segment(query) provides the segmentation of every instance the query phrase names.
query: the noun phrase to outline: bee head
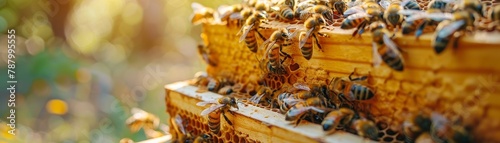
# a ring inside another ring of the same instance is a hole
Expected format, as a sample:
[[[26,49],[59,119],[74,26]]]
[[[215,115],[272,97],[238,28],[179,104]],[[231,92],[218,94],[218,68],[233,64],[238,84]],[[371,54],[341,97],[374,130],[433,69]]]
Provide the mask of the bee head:
[[[203,134],[200,136],[204,139],[210,139],[211,137],[211,135],[207,134]]]
[[[233,107],[237,109],[239,109],[238,105],[237,104],[237,100],[233,97],[230,98],[230,103],[229,104]]]

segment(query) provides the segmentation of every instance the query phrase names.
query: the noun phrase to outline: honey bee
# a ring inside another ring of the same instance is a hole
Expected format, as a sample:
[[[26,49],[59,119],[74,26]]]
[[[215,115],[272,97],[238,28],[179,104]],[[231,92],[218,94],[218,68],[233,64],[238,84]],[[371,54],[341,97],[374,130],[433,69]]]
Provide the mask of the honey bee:
[[[325,25],[325,21],[321,15],[315,14],[304,23],[304,26],[307,32],[301,32],[300,34],[299,41],[300,39],[299,47],[305,59],[310,60],[312,56],[313,52],[313,46],[316,45],[317,49],[318,47],[320,51],[323,51],[318,39],[318,36],[324,37],[328,37],[328,35],[319,32],[320,29]],[[313,40],[314,37],[314,42]]]
[[[295,7],[297,8],[294,8],[294,14],[296,19],[303,20],[307,20],[307,19],[309,15],[307,15],[307,12],[302,12],[305,11],[307,9],[315,6],[316,5],[308,1],[304,1],[300,3]]]
[[[144,130],[150,129],[152,130],[157,128],[160,124],[160,121],[158,117],[152,114],[138,108],[132,108],[131,110],[132,116],[127,119],[126,122],[127,125],[132,132],[136,132],[141,128],[146,129]]]
[[[404,62],[398,46],[393,42],[389,36],[389,32],[388,31],[383,23],[378,22],[371,25],[373,42],[372,40],[373,63],[376,67],[380,65],[382,60],[390,67],[395,70],[398,71],[403,71],[404,69]]]
[[[292,88],[291,88],[286,92],[284,92],[278,95],[277,100],[278,104],[280,107],[280,111],[284,113],[285,113],[292,107],[297,103],[300,101],[310,98],[314,96],[315,95],[310,92],[311,89],[304,83],[295,83]]]
[[[400,24],[403,22],[404,18],[402,14],[398,13],[402,8],[401,4],[398,2],[392,2],[385,11],[383,17],[389,25],[395,28],[394,32],[398,31]]]
[[[191,20],[192,24],[197,25],[208,22],[212,21],[216,18],[214,18],[215,11],[212,9],[204,6],[198,3],[194,2],[191,5],[192,8],[194,12],[191,16]]]
[[[494,29],[496,26],[498,30],[498,27],[500,27],[500,5],[495,5],[497,6],[492,7],[488,14],[489,19],[492,21],[488,26],[489,29]]]
[[[217,57],[212,55],[214,55],[207,46],[206,46],[202,44],[201,44],[197,46],[198,50],[199,56],[200,54],[204,62],[208,64],[208,65],[216,67],[218,64],[218,58],[215,58]]]
[[[365,27],[373,22],[378,21],[382,18],[383,14],[382,9],[378,3],[377,5],[377,2],[373,0],[365,0],[362,5],[358,6],[356,6],[347,10],[346,13],[350,15],[342,22],[341,29],[350,29],[355,28],[357,29],[353,32],[352,37],[354,37],[357,35],[361,36],[361,35],[364,31]]]
[[[340,108],[340,109],[332,111],[326,115],[326,116],[322,122],[321,125],[326,134],[330,134],[336,131],[336,130],[340,125],[340,128],[342,128],[349,125],[351,121],[354,116],[354,111],[348,108]]]
[[[375,140],[379,139],[378,138],[379,129],[377,127],[374,122],[363,118],[364,119],[359,119],[354,121],[353,124],[354,129],[356,130],[358,135],[364,137],[369,138]]]
[[[255,7],[254,7],[256,11],[265,12],[269,12],[270,10],[271,5],[269,1],[262,0],[258,0],[255,5]]]
[[[291,45],[292,43],[291,38],[292,38],[294,34],[290,34],[286,28],[281,28],[283,29],[277,30],[271,34],[270,38],[268,39],[264,42],[263,43],[261,47],[266,47],[266,52],[268,60],[269,58],[270,71],[285,71],[283,70],[276,70],[278,69],[282,69],[282,63],[288,58],[292,59],[293,60],[291,56],[288,54],[282,51],[283,47],[287,47]],[[284,56],[284,60],[281,60],[280,56]]]
[[[220,17],[221,21],[225,22],[229,25],[230,22],[233,22],[237,24],[235,25],[240,25],[240,23],[243,18],[240,13],[244,8],[242,4],[235,4],[230,6],[226,5],[222,5],[218,7],[218,12],[220,15]]]
[[[249,100],[253,103],[256,104],[260,103],[260,102],[263,97],[267,97],[268,99],[272,99],[272,95],[273,96],[275,91],[268,87],[264,87],[266,86],[263,87],[258,91],[256,95],[252,96]]]
[[[275,6],[270,9],[272,9],[276,12],[278,13],[279,18],[281,18],[283,20],[289,21],[293,21],[295,17],[293,9],[288,5],[282,4],[284,5]]]
[[[291,108],[286,112],[285,116],[285,120],[288,121],[292,121],[292,124],[295,124],[296,127],[304,117],[308,114],[305,113],[314,113],[312,112],[323,113],[324,111],[325,110],[320,109],[324,107],[324,100],[321,99],[317,97],[312,97],[314,98],[309,98],[305,100],[303,100],[297,103]]]
[[[181,143],[186,142],[192,139],[192,135],[185,129],[186,124],[182,118],[182,117],[178,115],[174,115],[176,116],[170,118],[170,126],[172,126],[175,132],[171,135],[173,135],[173,142],[177,142]]]
[[[450,123],[445,117],[437,113],[432,113],[431,116],[432,124],[430,130],[430,134],[432,139],[436,142],[448,142],[452,143],[461,142],[472,142],[473,138],[469,131],[462,126]]]
[[[411,143],[415,141],[417,137],[421,136],[421,134],[425,132],[429,132],[431,127],[432,121],[428,115],[422,114],[418,114],[411,117],[403,123],[403,132],[405,136],[405,142],[407,142]]]
[[[483,17],[485,16],[484,9],[484,5],[478,0],[461,0],[461,2],[458,6],[457,4],[458,9],[464,10],[467,11],[472,12]]]
[[[466,11],[460,11],[462,12],[457,12],[453,14],[452,18],[450,18],[454,20],[446,20],[440,23],[436,29],[437,32],[436,32],[435,36],[432,41],[432,46],[437,54],[439,54],[443,52],[448,45],[452,38],[456,39],[456,40],[461,37],[468,26],[472,26],[474,22],[474,19],[473,14]],[[458,42],[454,42],[452,47],[457,48],[458,46]],[[458,31],[458,34],[454,34],[457,33]]]
[[[333,11],[328,7],[324,5],[314,5],[316,6],[309,7],[301,11],[300,10],[300,14],[299,19],[303,20],[307,20],[309,18],[313,15],[315,14],[319,14],[322,15],[323,18],[327,20],[326,22],[333,23]]]
[[[214,133],[214,134],[218,134],[220,130],[220,117],[221,113],[226,121],[229,125],[233,125],[231,121],[227,118],[225,114],[226,112],[233,113],[231,109],[231,107],[236,109],[238,110],[237,100],[233,97],[224,96],[216,100],[199,102],[195,105],[200,106],[204,106],[208,104],[214,104],[211,106],[203,110],[200,115],[203,116],[207,116],[208,114],[208,124],[210,131]]]
[[[332,91],[337,95],[338,95],[343,99],[345,99],[349,101],[362,100],[368,100],[374,97],[375,96],[375,92],[374,91],[371,87],[363,85],[357,82],[365,80],[369,77],[365,76],[358,78],[352,78],[352,76],[355,72],[352,72],[347,79],[340,77],[335,77],[331,80],[329,86],[328,84],[328,89]]]
[[[258,30],[259,27],[260,29],[260,25],[261,21],[266,19],[267,17],[268,16],[264,13],[260,12],[254,12],[254,14],[249,17],[246,21],[244,26],[242,27],[241,31],[243,31],[243,33],[240,38],[239,42],[242,42],[244,39],[248,48],[254,53],[256,53],[258,48],[257,46],[257,42],[255,37],[255,33],[257,33],[262,40],[266,40],[266,39]]]

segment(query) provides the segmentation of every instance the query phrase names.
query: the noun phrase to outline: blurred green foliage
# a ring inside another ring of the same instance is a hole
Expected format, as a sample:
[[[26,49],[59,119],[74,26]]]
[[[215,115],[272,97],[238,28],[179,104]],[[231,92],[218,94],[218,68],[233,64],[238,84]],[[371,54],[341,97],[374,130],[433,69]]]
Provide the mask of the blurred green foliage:
[[[136,0],[125,1],[119,0],[93,1],[41,0],[37,1],[21,0],[0,0],[0,44],[7,43],[7,29],[16,29],[16,78],[17,82],[16,107],[16,137],[6,134],[7,127],[5,117],[9,115],[9,108],[2,102],[0,108],[0,143],[5,142],[116,142],[125,137],[137,141],[146,140],[143,130],[136,133],[130,132],[124,122],[130,115],[130,108],[137,107],[161,117],[161,123],[167,124],[165,109],[163,85],[191,78],[195,72],[204,70],[205,66],[196,56],[196,46],[200,41],[201,26],[191,26],[189,17],[192,11],[189,4],[194,1],[174,0],[165,0],[161,1],[147,0],[142,1]],[[7,102],[8,98],[7,83],[7,45],[2,44],[0,54],[0,101]],[[231,4],[239,2],[234,0],[223,0],[219,1],[197,1],[202,4],[214,8],[222,4]]]

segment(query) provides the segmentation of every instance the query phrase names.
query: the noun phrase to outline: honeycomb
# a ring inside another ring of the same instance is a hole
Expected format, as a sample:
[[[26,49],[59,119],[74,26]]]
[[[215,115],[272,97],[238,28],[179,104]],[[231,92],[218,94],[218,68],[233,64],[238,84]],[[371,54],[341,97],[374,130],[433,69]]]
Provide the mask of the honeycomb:
[[[420,40],[416,41],[410,36],[397,36],[395,42],[404,50],[405,66],[405,72],[395,72],[384,64],[377,68],[372,67],[371,44],[370,34],[363,35],[361,39],[351,39],[351,31],[338,29],[343,19],[337,16],[331,31],[324,30],[320,32],[329,34],[331,38],[319,38],[325,52],[314,49],[312,60],[304,59],[298,47],[298,37],[294,38],[294,44],[282,50],[290,55],[301,68],[295,69],[288,65],[292,65],[289,60],[284,61],[285,69],[287,74],[274,74],[266,72],[261,60],[265,54],[263,49],[259,49],[257,53],[253,53],[245,46],[244,42],[240,43],[238,34],[242,25],[232,24],[225,25],[209,24],[203,24],[203,33],[206,37],[206,43],[211,51],[218,54],[212,56],[220,62],[215,66],[207,66],[207,72],[210,77],[223,77],[235,83],[233,87],[234,96],[241,98],[245,104],[254,104],[245,99],[255,94],[264,86],[271,87],[277,94],[284,92],[298,82],[305,83],[309,85],[322,84],[328,84],[333,77],[345,77],[355,70],[355,75],[369,75],[374,78],[369,83],[376,87],[376,95],[373,99],[366,101],[356,101],[356,109],[372,116],[379,130],[379,142],[403,142],[405,138],[402,132],[402,124],[410,116],[415,114],[436,112],[453,121],[459,121],[461,125],[469,129],[476,142],[500,142],[500,116],[496,114],[500,111],[499,85],[500,79],[500,68],[496,62],[500,59],[495,53],[500,52],[499,44],[470,40],[459,42],[459,47],[436,56],[430,45],[430,34],[424,34]],[[208,127],[205,119],[191,112],[182,110],[178,111],[167,103],[167,110],[171,115],[178,114],[190,121],[193,120],[195,127],[190,127],[196,134],[208,132]],[[229,142],[254,142],[245,139],[248,135],[228,128],[219,135],[213,135],[214,140]],[[261,24],[264,29],[260,30],[265,37],[269,37],[274,30],[287,27],[292,24],[276,21],[272,21],[267,24]],[[256,104],[256,106],[273,111],[280,112],[271,104]],[[493,5],[497,5],[500,1],[488,0],[483,0],[488,9]],[[417,0],[423,9],[427,9],[428,0]],[[435,31],[430,26],[424,31]],[[264,42],[257,38],[258,45]],[[345,131],[356,133],[348,129]]]

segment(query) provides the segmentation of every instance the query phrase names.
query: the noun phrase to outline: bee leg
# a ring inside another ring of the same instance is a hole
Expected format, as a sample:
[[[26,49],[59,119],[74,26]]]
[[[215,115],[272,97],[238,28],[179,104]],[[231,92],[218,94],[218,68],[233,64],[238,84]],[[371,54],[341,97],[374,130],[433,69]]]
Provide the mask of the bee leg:
[[[317,38],[316,34],[313,34],[313,36],[315,40],[316,45],[319,49],[322,53],[323,51],[323,50],[320,43],[319,42],[318,38]]]
[[[455,40],[454,38],[455,41],[453,43],[453,48],[456,49],[458,48],[458,43],[462,36],[463,32],[458,32],[457,34],[456,32],[456,35],[454,35]]]
[[[367,22],[365,21],[361,22],[360,24],[352,34],[352,35],[351,39],[355,37],[361,29],[362,26],[363,28],[365,27],[361,25],[363,25]]]
[[[225,114],[224,110],[222,113],[222,114],[224,118],[228,124],[233,125],[231,121],[229,120]],[[231,110],[230,112],[228,109],[228,113],[229,111],[232,115],[233,114]]]

